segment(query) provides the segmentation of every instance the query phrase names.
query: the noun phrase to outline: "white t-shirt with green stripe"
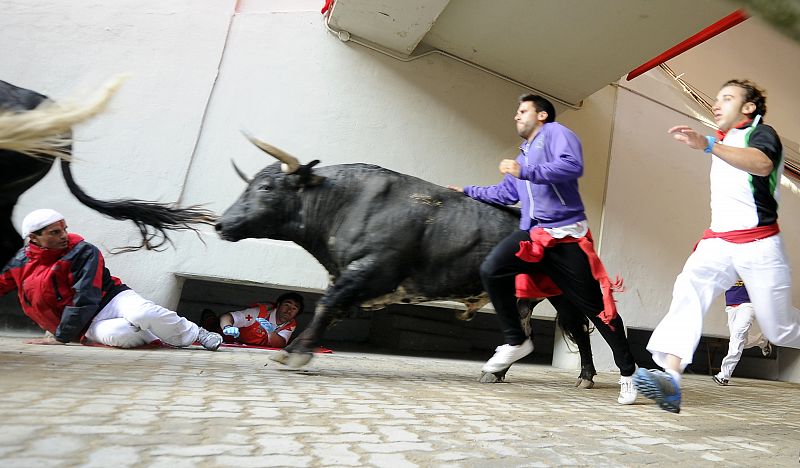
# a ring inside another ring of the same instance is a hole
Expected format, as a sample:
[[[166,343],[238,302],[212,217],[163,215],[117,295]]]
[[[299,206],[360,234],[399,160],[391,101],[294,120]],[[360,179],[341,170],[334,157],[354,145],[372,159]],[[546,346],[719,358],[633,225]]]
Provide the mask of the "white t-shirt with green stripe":
[[[782,145],[778,136],[772,127],[765,124],[749,126],[729,130],[721,143],[728,146],[744,148],[751,147],[758,149],[768,156],[773,163],[773,169],[768,176],[758,176],[734,167],[718,157],[713,157],[710,174],[711,204],[712,217],[710,229],[716,232],[724,232],[752,228],[776,223],[778,218],[779,178],[783,171]]]

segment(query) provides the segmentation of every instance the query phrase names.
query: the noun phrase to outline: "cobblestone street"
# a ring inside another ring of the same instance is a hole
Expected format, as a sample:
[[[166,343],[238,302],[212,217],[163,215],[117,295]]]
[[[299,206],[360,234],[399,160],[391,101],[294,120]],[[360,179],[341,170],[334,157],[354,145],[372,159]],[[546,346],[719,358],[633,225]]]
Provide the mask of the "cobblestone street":
[[[633,406],[617,405],[617,375],[601,372],[594,390],[577,390],[573,386],[577,372],[536,365],[514,365],[503,384],[479,384],[481,362],[345,352],[318,355],[301,371],[282,370],[268,358],[270,351],[222,348],[219,352],[191,349],[124,350],[73,345],[59,346],[26,345],[20,335],[0,336],[2,379],[0,386],[0,459],[4,468],[55,466],[251,467],[264,466],[494,467],[513,466],[701,466],[721,463],[727,466],[798,466],[800,450],[800,385],[735,378],[729,387],[717,387],[708,376],[689,375],[684,378],[684,407],[678,416],[661,410],[641,397]]]

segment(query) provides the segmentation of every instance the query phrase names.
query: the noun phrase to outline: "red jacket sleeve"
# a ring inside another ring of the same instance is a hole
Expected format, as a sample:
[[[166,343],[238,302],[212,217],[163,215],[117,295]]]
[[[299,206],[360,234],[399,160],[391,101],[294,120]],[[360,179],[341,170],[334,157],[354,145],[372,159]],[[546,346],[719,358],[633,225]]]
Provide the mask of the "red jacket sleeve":
[[[18,254],[4,266],[0,272],[0,297],[7,294],[18,288],[17,280],[13,274],[13,271],[21,268],[23,264],[21,260],[20,254]]]
[[[103,257],[98,248],[82,240],[64,258],[70,262],[70,276],[74,293],[72,304],[64,308],[61,321],[56,330],[55,336],[57,340],[64,342],[77,341],[99,311],[99,305],[102,299],[102,285],[103,273],[105,268]]]

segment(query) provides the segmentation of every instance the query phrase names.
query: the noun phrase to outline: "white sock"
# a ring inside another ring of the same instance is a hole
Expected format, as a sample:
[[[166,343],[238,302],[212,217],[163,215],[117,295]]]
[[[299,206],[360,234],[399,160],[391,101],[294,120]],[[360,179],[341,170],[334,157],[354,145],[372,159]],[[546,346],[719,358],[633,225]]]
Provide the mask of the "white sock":
[[[681,373],[678,372],[668,368],[664,370],[673,378],[676,383],[676,384],[680,385],[681,381]]]

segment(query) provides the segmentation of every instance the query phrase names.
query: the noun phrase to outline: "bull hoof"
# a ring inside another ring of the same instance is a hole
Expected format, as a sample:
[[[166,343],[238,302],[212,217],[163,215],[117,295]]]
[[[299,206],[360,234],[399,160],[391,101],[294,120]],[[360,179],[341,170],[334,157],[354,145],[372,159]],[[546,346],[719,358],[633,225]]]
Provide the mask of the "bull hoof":
[[[456,311],[454,315],[458,320],[465,321],[470,321],[474,318],[476,314],[476,310],[467,310],[465,311]]]
[[[313,354],[309,352],[297,353],[290,353],[284,350],[282,350],[274,354],[270,359],[293,369],[297,369],[306,365],[312,358]]]
[[[594,381],[590,379],[586,379],[580,378],[576,381],[575,387],[581,389],[589,389],[593,388],[594,384]]]
[[[479,378],[479,383],[500,383],[504,381],[508,368],[504,369],[504,370],[492,373],[493,372],[482,372]]]
[[[594,385],[593,377],[597,374],[595,369],[592,364],[589,364],[582,366],[581,371],[575,385],[576,388],[587,389],[591,389]]]
[[[287,351],[283,350],[281,350],[269,356],[269,359],[276,362],[281,364],[285,364],[288,359],[290,355]]]

